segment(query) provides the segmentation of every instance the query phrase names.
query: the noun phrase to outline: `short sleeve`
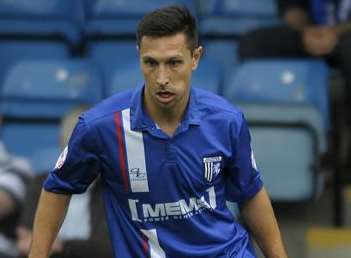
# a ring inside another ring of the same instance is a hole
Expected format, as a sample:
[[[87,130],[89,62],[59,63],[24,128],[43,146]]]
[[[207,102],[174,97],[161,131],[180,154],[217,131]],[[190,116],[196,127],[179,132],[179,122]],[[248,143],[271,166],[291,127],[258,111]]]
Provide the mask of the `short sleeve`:
[[[234,202],[241,203],[253,197],[263,186],[259,170],[257,168],[252,148],[251,147],[251,139],[248,127],[245,119],[242,114],[240,118],[232,124],[231,134],[232,154],[232,158],[229,165],[228,178],[226,187],[227,195],[227,199]]]
[[[96,136],[84,121],[83,117],[80,117],[67,146],[63,151],[57,161],[54,169],[49,174],[43,185],[43,188],[48,191],[58,193],[64,193],[71,194],[84,192],[87,188],[98,175],[99,169],[98,149],[96,143]]]

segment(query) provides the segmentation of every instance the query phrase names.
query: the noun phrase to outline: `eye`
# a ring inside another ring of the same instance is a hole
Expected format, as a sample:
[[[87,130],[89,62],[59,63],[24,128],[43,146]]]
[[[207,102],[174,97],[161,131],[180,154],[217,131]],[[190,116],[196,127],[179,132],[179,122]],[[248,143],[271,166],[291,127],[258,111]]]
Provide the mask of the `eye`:
[[[144,64],[150,67],[155,67],[157,64],[158,63],[154,60],[150,59],[146,59],[145,61],[144,59]]]
[[[183,61],[176,59],[172,60],[171,59],[168,63],[171,67],[175,67],[183,63],[181,62]]]

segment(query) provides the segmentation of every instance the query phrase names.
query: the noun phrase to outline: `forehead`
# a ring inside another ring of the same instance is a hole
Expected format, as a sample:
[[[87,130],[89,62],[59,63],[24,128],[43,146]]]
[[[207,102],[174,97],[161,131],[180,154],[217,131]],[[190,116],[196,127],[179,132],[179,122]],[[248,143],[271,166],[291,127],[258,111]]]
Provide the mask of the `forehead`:
[[[146,36],[142,37],[140,44],[140,54],[142,58],[146,56],[156,58],[168,57],[177,56],[184,56],[189,53],[190,55],[190,51],[187,44],[186,36],[182,32],[174,35],[161,37],[154,37]]]

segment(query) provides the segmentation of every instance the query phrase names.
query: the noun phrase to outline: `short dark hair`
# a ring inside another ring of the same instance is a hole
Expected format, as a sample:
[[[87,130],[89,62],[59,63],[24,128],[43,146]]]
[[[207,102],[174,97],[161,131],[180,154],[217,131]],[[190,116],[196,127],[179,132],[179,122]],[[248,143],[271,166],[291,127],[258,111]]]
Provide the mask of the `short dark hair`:
[[[138,25],[137,34],[137,43],[140,49],[141,40],[143,36],[158,37],[171,36],[181,32],[183,32],[187,38],[189,50],[193,51],[198,45],[198,34],[197,30],[196,21],[194,17],[188,9],[183,6],[174,5],[158,9],[144,16]]]

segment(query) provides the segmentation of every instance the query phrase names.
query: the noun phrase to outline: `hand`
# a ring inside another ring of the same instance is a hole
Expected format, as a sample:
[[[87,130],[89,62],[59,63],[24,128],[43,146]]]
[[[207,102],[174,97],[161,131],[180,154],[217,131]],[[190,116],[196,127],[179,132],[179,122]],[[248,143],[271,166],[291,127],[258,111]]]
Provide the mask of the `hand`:
[[[32,232],[26,228],[24,227],[19,226],[16,230],[17,238],[16,245],[20,253],[25,256],[28,256],[31,244],[32,234]]]
[[[338,42],[338,36],[336,32],[333,28],[329,27],[309,27],[304,30],[303,35],[303,44],[306,52],[313,56],[322,56],[330,54],[336,46]]]

